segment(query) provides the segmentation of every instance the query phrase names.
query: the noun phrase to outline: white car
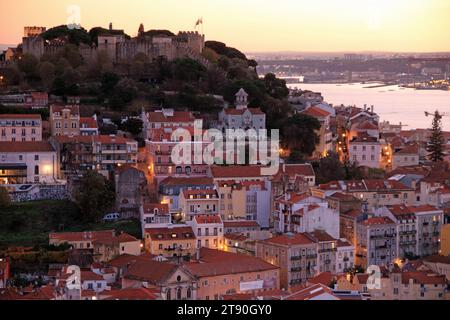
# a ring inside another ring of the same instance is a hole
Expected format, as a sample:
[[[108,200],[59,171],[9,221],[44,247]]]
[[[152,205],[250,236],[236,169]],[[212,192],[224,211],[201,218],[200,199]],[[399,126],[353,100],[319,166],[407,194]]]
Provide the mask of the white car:
[[[118,213],[110,213],[106,215],[103,218],[104,221],[108,222],[112,221],[116,221],[120,219],[120,214]]]

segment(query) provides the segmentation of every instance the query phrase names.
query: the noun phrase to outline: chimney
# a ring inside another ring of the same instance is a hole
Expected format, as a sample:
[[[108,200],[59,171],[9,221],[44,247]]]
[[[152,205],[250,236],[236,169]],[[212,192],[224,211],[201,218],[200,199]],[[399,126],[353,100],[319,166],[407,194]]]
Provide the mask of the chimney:
[[[371,108],[371,113],[374,113],[374,105],[372,105]]]

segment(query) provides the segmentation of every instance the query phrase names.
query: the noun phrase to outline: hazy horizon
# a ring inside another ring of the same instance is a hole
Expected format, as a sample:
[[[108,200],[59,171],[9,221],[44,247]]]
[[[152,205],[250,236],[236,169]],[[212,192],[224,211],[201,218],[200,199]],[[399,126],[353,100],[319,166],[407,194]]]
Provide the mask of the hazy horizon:
[[[264,52],[297,51],[311,52],[370,51],[375,48],[379,51],[402,52],[450,52],[449,32],[450,28],[450,1],[442,0],[300,0],[262,1],[252,0],[230,0],[226,1],[194,0],[187,1],[175,0],[130,0],[126,2],[115,0],[110,1],[66,0],[19,0],[14,2],[1,2],[0,7],[0,43],[17,44],[21,42],[24,26],[42,26],[51,27],[67,23],[68,18],[67,7],[74,4],[81,8],[81,25],[87,29],[96,26],[107,27],[111,21],[116,29],[123,29],[132,36],[136,34],[140,23],[144,23],[146,29],[167,29],[176,32],[180,30],[194,30],[194,25],[198,18],[203,17],[203,29],[207,40],[215,40],[224,42],[245,52]]]

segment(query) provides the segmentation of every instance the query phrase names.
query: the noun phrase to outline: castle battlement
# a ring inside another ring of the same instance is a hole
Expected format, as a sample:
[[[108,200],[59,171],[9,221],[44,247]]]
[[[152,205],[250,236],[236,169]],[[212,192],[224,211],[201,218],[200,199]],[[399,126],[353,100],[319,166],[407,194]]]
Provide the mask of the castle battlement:
[[[139,36],[131,39],[127,39],[122,35],[105,34],[98,37],[98,45],[86,46],[80,46],[80,52],[84,58],[88,60],[95,59],[100,51],[106,51],[113,62],[124,62],[131,61],[139,53],[144,53],[151,59],[155,59],[160,56],[164,56],[169,60],[185,57],[189,57],[195,59],[203,64],[208,65],[208,61],[201,56],[204,47],[205,37],[196,31],[180,31],[176,36],[165,36],[145,37]],[[55,41],[45,42],[41,36],[37,35],[23,38],[23,45],[24,53],[30,53],[39,58],[45,53],[54,53],[66,44],[63,42]],[[38,29],[29,32],[39,32],[40,27],[35,27]],[[140,26],[141,36],[143,32]]]

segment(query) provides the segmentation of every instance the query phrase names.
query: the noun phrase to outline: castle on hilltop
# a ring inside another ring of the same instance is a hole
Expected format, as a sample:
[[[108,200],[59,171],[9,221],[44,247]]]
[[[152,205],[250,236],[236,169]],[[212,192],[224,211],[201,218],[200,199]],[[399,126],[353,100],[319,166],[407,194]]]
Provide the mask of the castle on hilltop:
[[[138,53],[145,53],[151,60],[161,56],[165,57],[169,60],[185,57],[195,59],[204,64],[208,63],[201,55],[205,45],[205,37],[196,31],[180,32],[176,35],[165,32],[145,33],[143,24],[139,25],[138,36],[131,38],[127,38],[122,30],[114,30],[111,23],[108,30],[99,35],[96,43],[89,45],[82,43],[79,46],[80,53],[86,61],[96,59],[100,51],[107,52],[113,63],[122,63],[131,61]],[[32,54],[38,58],[42,57],[46,53],[54,53],[61,49],[68,41],[65,37],[60,37],[49,41],[42,38],[42,34],[46,29],[42,27],[25,27],[25,31],[22,43],[22,47],[23,53]]]

